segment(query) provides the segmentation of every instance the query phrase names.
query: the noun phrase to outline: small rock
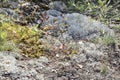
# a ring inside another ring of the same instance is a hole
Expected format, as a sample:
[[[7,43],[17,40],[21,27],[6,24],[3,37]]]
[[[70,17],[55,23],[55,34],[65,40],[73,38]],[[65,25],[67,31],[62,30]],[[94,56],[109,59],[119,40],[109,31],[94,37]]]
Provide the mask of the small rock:
[[[60,57],[60,55],[58,54],[56,54],[56,57]]]
[[[50,15],[55,17],[62,16],[62,13],[56,10],[48,10],[47,13],[47,15]]]
[[[86,55],[84,54],[78,54],[76,55],[75,55],[71,58],[74,60],[78,63],[81,63],[86,61],[87,59],[86,60]]]
[[[36,77],[37,80],[46,80],[44,78],[44,74],[37,74]]]
[[[12,73],[16,73],[18,69],[16,65],[17,64],[16,61],[15,57],[14,57],[10,55],[6,55],[6,53],[0,52],[0,73],[2,74],[6,73],[4,74]]]
[[[100,72],[101,70],[101,66],[103,65],[99,62],[92,62],[94,63],[89,63],[85,66],[87,70],[87,71],[91,73],[95,71]]]
[[[96,61],[103,60],[105,57],[105,53],[99,52],[101,51],[93,50],[87,50],[86,53],[87,58],[90,59],[91,57],[91,60],[95,61],[98,60]]]
[[[17,13],[15,13],[15,11],[11,9],[7,8],[0,8],[0,14],[6,15],[12,17],[14,19],[18,19],[19,17]]]
[[[54,1],[50,3],[49,2],[49,7],[52,9],[54,9],[61,12],[67,12],[67,10],[68,10],[66,5],[61,1]]]
[[[48,58],[44,56],[41,56],[38,60],[39,62],[43,62],[47,63],[48,62]]]
[[[97,46],[93,43],[81,41],[79,41],[80,50],[84,50],[82,49],[87,50],[96,50],[97,48]]]

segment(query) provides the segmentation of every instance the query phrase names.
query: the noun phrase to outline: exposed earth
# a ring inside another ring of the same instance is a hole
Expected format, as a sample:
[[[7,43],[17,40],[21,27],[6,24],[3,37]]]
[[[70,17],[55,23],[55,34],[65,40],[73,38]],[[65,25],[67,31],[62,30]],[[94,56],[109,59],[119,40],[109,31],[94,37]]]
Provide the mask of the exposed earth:
[[[35,58],[31,58],[19,53],[16,51],[0,51],[0,80],[120,80],[120,31],[113,28],[112,24],[110,25],[106,25],[99,21],[95,20],[89,16],[84,15],[76,12],[71,12],[64,2],[60,1],[54,1],[50,2],[49,0],[36,0],[33,2],[29,2],[29,0],[16,0],[18,1],[10,0],[6,1],[8,2],[3,2],[0,0],[0,14],[3,14],[12,18],[13,22],[19,25],[24,26],[32,26],[38,25],[38,29],[40,29],[44,31],[44,35],[38,40],[42,42],[44,42],[48,49],[46,51],[42,56]],[[22,44],[22,43],[18,45],[23,48],[27,49],[28,45],[27,47]],[[2,19],[4,18],[0,17],[0,23],[8,18]],[[116,25],[120,27],[120,23]],[[117,40],[113,40],[113,38],[115,39]],[[31,44],[30,47],[32,46]]]

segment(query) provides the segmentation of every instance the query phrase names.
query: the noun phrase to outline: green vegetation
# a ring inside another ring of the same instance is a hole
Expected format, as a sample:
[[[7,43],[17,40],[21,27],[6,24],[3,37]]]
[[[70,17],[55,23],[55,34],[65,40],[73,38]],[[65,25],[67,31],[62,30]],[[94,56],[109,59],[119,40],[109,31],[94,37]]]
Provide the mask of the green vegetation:
[[[110,36],[106,36],[102,38],[102,40],[103,44],[108,45],[115,43],[115,38]]]
[[[120,12],[118,8],[119,8],[118,4],[120,3],[118,0],[114,0],[116,1],[116,3],[110,4],[111,2],[108,0],[98,0],[94,2],[93,0],[93,2],[89,0],[83,0],[77,1],[75,2],[74,0],[70,0],[70,2],[68,2],[69,5],[73,11],[77,11],[78,12],[79,10],[80,13],[88,15],[94,17],[94,18],[106,23],[109,23],[113,21],[120,20],[118,17],[120,16],[119,12],[120,14]]]
[[[5,33],[1,28],[0,31],[0,44],[3,45],[6,39],[7,33],[6,35],[6,31]]]
[[[120,33],[120,26],[114,26],[114,28],[116,31]]]
[[[117,42],[117,39],[111,36],[102,36],[98,38],[96,38],[96,37],[91,39],[90,41],[96,44],[101,43],[99,44],[108,45],[113,44]]]
[[[100,43],[99,42],[99,38],[94,37],[94,39],[93,37],[90,41],[96,44]]]
[[[106,65],[104,64],[103,64],[101,69],[101,73],[104,74],[106,73],[108,69]]]
[[[27,26],[23,26],[16,24],[12,21],[12,22],[8,20],[6,21],[1,21],[0,26],[0,49],[1,51],[5,51],[14,50],[14,48],[19,48],[20,53],[22,53],[29,57],[39,57],[44,52],[44,48],[42,43],[38,41],[40,37],[42,32],[41,30],[37,30],[36,27],[32,28]]]

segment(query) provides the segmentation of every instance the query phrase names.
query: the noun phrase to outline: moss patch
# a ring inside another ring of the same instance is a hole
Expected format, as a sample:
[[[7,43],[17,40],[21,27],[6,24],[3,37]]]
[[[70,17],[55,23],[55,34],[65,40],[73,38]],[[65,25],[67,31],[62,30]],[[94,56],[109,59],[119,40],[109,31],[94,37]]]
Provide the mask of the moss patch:
[[[16,48],[19,48],[20,49],[20,53],[22,53],[29,57],[38,57],[43,54],[44,50],[44,44],[40,42],[39,41],[42,31],[41,30],[37,30],[34,28],[32,28],[28,26],[23,26],[16,24],[12,21],[12,22],[8,20],[9,21],[2,21],[0,24],[0,31],[1,35],[0,36],[0,50],[3,51],[13,50],[15,47],[12,46],[14,45],[9,45],[9,43],[11,43],[15,44]],[[7,44],[5,43],[10,42]]]

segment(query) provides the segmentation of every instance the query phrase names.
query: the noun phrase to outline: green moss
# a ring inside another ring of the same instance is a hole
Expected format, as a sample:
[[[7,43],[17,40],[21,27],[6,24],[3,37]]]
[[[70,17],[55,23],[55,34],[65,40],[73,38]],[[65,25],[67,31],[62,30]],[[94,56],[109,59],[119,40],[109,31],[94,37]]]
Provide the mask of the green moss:
[[[94,43],[96,44],[99,43],[99,38],[95,38],[97,37],[93,38],[89,41]]]
[[[90,41],[96,44],[97,44],[110,45],[116,43],[117,39],[114,37],[105,35],[103,36],[97,38],[97,37],[91,39]]]
[[[44,52],[45,48],[43,43],[39,42],[40,37],[42,32],[41,30],[37,30],[37,28],[32,28],[28,26],[23,26],[16,24],[12,21],[2,21],[0,24],[0,45],[1,43],[0,47],[0,51],[4,51],[13,50],[15,48],[18,48],[20,52],[21,53],[29,57],[33,57],[32,58],[41,56]],[[15,44],[14,48],[13,46],[14,45],[5,44],[8,42]]]
[[[105,74],[106,73],[108,69],[106,65],[102,65],[101,72],[103,74]]]
[[[116,31],[120,33],[120,26],[114,26],[114,28]]]
[[[103,44],[108,45],[115,43],[115,38],[111,36],[106,36],[102,38],[102,40]]]
[[[12,51],[17,47],[14,45],[10,44],[7,42],[6,42],[2,45],[0,45],[0,51]]]

